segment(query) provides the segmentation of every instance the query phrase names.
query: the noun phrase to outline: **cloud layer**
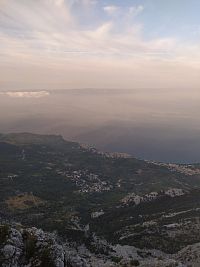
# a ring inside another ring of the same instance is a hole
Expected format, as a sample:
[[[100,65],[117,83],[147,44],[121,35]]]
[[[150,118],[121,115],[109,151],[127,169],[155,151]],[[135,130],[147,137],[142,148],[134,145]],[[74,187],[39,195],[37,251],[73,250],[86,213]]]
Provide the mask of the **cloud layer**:
[[[84,88],[89,87],[100,88],[113,88],[160,87],[198,87],[200,83],[198,76],[199,70],[200,51],[197,43],[189,44],[183,43],[175,36],[157,36],[153,38],[146,38],[144,34],[144,25],[140,17],[144,12],[148,12],[148,8],[143,5],[114,5],[115,1],[110,1],[110,5],[103,5],[101,1],[87,0],[31,0],[27,1],[1,0],[0,5],[0,67],[2,71],[0,79],[0,89],[35,89]]]

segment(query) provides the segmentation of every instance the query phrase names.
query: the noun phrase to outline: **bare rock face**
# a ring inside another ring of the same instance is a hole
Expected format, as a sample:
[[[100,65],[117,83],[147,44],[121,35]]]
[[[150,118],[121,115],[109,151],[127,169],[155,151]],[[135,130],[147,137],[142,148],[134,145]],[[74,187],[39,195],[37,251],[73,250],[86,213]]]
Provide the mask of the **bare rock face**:
[[[167,254],[157,250],[140,250],[135,247],[118,245],[112,246],[106,241],[93,236],[91,245],[95,248],[95,253],[93,253],[83,244],[78,246],[74,246],[66,241],[65,243],[59,243],[55,234],[45,232],[40,229],[34,228],[24,228],[18,225],[16,226],[0,225],[0,266],[3,267],[112,267],[133,266],[150,267],[154,266],[161,267],[190,267],[195,267],[200,266],[200,243],[188,246],[183,249],[176,254]]]
[[[56,234],[46,233],[40,229],[34,228],[23,228],[19,226],[16,228],[10,226],[4,225],[6,226],[0,226],[1,228],[0,235],[1,233],[0,246],[0,266],[5,267],[90,267],[91,265],[87,263],[84,259],[77,255],[76,249],[69,248],[67,244],[63,245],[59,244],[56,239]]]
[[[11,259],[15,256],[16,252],[16,247],[15,247],[11,245],[5,245],[3,249],[3,253],[5,260],[7,260]]]
[[[55,244],[55,245],[52,246],[52,255],[51,253],[53,260],[54,258],[55,267],[65,267],[65,253],[62,246],[60,245]]]
[[[33,228],[27,229],[19,228],[19,230],[12,227],[4,228],[4,239],[1,243],[0,256],[0,265],[3,267],[15,267],[36,266],[40,267],[44,266],[55,267],[65,267],[65,253],[63,247],[57,243],[53,234],[48,234],[39,229]]]
[[[20,258],[22,257],[23,253],[24,246],[23,243],[23,239],[21,233],[15,229],[11,228],[9,229],[5,227],[3,230],[7,232],[7,236],[5,232],[5,244],[2,248],[0,252],[0,260],[2,263],[2,267],[20,267]]]

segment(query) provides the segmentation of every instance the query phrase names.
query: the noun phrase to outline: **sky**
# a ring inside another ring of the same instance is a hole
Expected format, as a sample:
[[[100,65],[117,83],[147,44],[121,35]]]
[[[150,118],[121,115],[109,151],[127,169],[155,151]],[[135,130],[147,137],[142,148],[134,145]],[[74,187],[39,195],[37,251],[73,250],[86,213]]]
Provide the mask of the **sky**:
[[[198,89],[200,85],[199,75],[200,71],[200,1],[196,0],[84,0],[0,0],[0,90],[23,90],[28,91],[41,90],[40,94],[46,93],[42,90],[53,89],[93,88],[124,89],[147,88],[177,88]]]

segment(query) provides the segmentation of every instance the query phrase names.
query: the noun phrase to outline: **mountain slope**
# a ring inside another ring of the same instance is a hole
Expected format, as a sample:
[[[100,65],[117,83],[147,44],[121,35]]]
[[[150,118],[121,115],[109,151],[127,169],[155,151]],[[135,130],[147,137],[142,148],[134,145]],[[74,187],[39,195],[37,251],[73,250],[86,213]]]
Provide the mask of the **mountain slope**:
[[[200,195],[200,168],[199,164],[191,165],[177,165],[143,161],[117,153],[103,153],[93,148],[84,147],[77,143],[65,141],[61,136],[48,136],[23,133],[17,134],[0,135],[0,217],[2,222],[7,221],[19,222],[25,226],[35,226],[51,232],[56,230],[63,239],[67,237],[70,241],[86,242],[85,237],[86,231],[89,236],[94,233],[114,244],[128,245],[144,249],[158,249],[168,253],[175,253],[186,246],[200,241],[199,227]]]

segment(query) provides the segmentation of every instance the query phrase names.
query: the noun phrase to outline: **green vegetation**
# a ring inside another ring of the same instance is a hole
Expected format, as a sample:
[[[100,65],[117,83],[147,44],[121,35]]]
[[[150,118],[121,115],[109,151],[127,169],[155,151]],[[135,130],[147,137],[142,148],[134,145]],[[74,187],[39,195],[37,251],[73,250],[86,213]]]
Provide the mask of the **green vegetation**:
[[[138,260],[131,260],[130,263],[131,266],[139,266],[140,264]]]
[[[200,237],[197,220],[200,216],[200,175],[188,175],[174,171],[170,171],[167,167],[158,165],[133,158],[119,158],[99,153],[82,147],[77,143],[65,141],[61,136],[43,136],[24,133],[20,134],[0,135],[0,202],[1,218],[6,220],[12,219],[25,225],[38,227],[48,231],[57,231],[61,237],[67,236],[69,239],[87,243],[85,239],[86,234],[84,230],[85,225],[89,224],[91,232],[106,238],[109,242],[133,245],[138,247],[157,248],[169,252],[174,252],[186,245],[200,241]],[[180,197],[171,198],[167,196],[149,202],[145,202],[138,205],[131,203],[123,206],[121,201],[124,197],[133,192],[141,196],[148,193],[172,188],[188,189],[188,193]],[[169,230],[165,226],[173,223],[182,224],[180,234],[176,236],[176,240],[168,235]],[[34,252],[34,238],[29,237],[27,243],[27,257],[31,257]],[[91,213],[103,210],[104,214],[97,218],[91,218]],[[6,229],[0,229],[0,244],[6,237]],[[173,216],[165,217],[164,214],[177,213]],[[198,163],[191,168],[199,168]],[[184,213],[185,209],[189,211]],[[193,225],[189,222],[189,218]]]
[[[28,260],[33,257],[34,257],[34,256],[36,252],[36,246],[37,238],[32,234],[26,231],[24,233],[23,240],[24,238],[25,254],[27,260]]]
[[[9,235],[9,230],[10,230],[9,226],[5,224],[6,225],[0,225],[0,245],[6,242],[7,239]]]
[[[39,259],[41,259],[41,263],[39,267],[56,267],[53,261],[51,256],[51,252],[49,248],[45,248],[45,250],[44,248],[41,254],[41,258]]]

